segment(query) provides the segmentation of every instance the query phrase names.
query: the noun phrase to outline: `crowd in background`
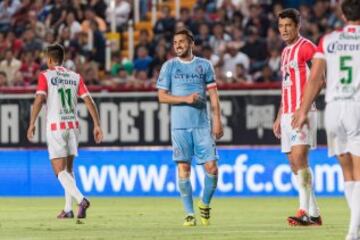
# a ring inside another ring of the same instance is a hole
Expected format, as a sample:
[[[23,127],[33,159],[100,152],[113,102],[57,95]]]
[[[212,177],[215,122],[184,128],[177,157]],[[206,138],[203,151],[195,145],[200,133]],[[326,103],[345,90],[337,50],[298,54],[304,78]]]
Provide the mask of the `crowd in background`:
[[[195,46],[194,54],[209,59],[214,67],[218,84],[234,83],[245,84],[268,83],[280,83],[280,56],[283,45],[277,30],[277,13],[286,7],[292,6],[293,1],[239,0],[200,0],[191,8],[181,8],[179,19],[174,17],[170,8],[165,5],[161,6],[161,13],[152,30],[142,29],[134,51],[135,55],[133,61],[122,56],[120,51],[112,53],[111,71],[105,71],[105,52],[106,42],[105,33],[110,31],[110,16],[114,13],[117,32],[125,33],[128,21],[133,15],[132,0],[117,0],[112,10],[106,0],[0,0],[0,86],[27,86],[36,85],[38,73],[46,68],[44,51],[48,45],[57,42],[63,44],[67,51],[64,66],[80,73],[88,85],[123,86],[134,88],[154,86],[162,65],[168,59],[174,56],[172,49],[172,33],[183,26],[188,27],[195,35]],[[321,35],[334,29],[341,28],[343,24],[338,3],[324,0],[295,1],[302,17],[301,34],[317,44]],[[145,20],[152,1],[140,0],[141,18]]]

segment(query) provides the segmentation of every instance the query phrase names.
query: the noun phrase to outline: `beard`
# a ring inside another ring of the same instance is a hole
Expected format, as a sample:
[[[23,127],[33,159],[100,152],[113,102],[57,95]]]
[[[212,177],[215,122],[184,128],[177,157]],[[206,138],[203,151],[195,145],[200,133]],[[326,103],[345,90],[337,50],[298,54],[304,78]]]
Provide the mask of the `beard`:
[[[184,58],[190,55],[190,48],[187,49],[181,52],[180,53],[176,52],[176,55],[181,58]]]

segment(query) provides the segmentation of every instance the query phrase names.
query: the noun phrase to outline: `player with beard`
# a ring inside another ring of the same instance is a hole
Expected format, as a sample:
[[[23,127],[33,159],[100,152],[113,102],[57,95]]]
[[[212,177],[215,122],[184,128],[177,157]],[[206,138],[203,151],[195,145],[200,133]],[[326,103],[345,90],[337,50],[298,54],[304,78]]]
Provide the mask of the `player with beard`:
[[[178,186],[186,214],[184,226],[195,226],[196,222],[193,205],[192,188],[190,179],[192,158],[195,158],[197,164],[203,165],[205,170],[205,177],[203,187],[202,196],[198,204],[202,225],[208,225],[210,216],[210,203],[217,186],[218,167],[217,166],[218,155],[216,149],[215,140],[221,138],[223,134],[223,129],[220,117],[220,107],[214,71],[213,67],[208,60],[193,55],[194,41],[193,33],[186,29],[181,29],[174,34],[173,43],[173,47],[177,57],[167,61],[163,65],[157,83],[159,103],[166,103],[171,105],[171,131],[173,151],[173,159],[176,163],[178,168]],[[212,126],[210,123],[210,119],[206,103],[206,89],[209,95],[212,115]]]

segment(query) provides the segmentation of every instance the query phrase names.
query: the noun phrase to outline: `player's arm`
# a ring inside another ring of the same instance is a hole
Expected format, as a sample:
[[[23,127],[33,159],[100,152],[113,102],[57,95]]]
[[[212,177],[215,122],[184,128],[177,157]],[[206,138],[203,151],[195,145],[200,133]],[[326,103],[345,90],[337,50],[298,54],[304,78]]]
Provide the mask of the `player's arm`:
[[[281,137],[281,119],[282,111],[283,105],[282,107],[282,103],[281,101],[280,105],[277,115],[277,116],[274,122],[273,127],[273,132],[276,137],[280,139]]]
[[[29,141],[31,141],[34,135],[35,127],[35,123],[38,116],[42,108],[43,103],[46,101],[46,96],[43,94],[36,94],[31,113],[29,125],[27,133],[27,137]]]
[[[311,108],[313,102],[320,92],[325,83],[324,74],[326,66],[326,63],[324,59],[316,58],[313,61],[313,65],[311,70],[309,79],[305,87],[303,99],[298,112],[293,118],[292,123],[293,128],[301,128],[306,122],[307,115]]]
[[[210,103],[212,115],[213,122],[212,131],[213,134],[216,139],[220,139],[223,135],[223,126],[221,120],[221,114],[219,98],[216,86],[215,88],[208,89],[208,93],[210,98]]]
[[[91,96],[90,95],[86,95],[88,96],[83,97],[84,102],[91,116],[93,123],[94,127],[93,131],[94,137],[94,139],[96,143],[100,143],[102,141],[103,137],[103,133],[100,126],[100,119],[98,111],[96,106]]]
[[[198,93],[194,93],[186,96],[176,96],[169,94],[168,90],[163,89],[159,89],[158,92],[158,98],[160,103],[175,104],[194,104],[198,101],[199,97],[199,95]]]

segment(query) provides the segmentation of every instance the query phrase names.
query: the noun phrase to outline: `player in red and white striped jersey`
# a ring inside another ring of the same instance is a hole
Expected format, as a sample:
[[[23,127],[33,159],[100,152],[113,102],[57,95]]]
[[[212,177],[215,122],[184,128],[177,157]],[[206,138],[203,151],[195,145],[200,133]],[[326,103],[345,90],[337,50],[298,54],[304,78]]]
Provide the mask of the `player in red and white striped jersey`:
[[[360,240],[360,206],[359,202],[360,196],[360,0],[344,0],[341,4],[341,8],[346,21],[346,25],[342,30],[333,32],[326,35],[321,39],[314,58],[314,66],[311,72],[310,78],[305,90],[303,102],[300,109],[294,116],[292,125],[295,127],[301,127],[306,123],[309,110],[312,102],[321,90],[324,82],[321,76],[326,70],[327,75],[326,84],[326,92],[325,99],[326,103],[325,116],[325,126],[327,134],[328,150],[330,156],[336,155],[342,168],[345,182],[345,196],[351,211],[350,224],[346,240]]]
[[[47,102],[46,124],[47,144],[52,166],[54,171],[65,191],[65,208],[58,216],[58,218],[73,218],[74,216],[72,209],[72,197],[79,203],[78,218],[85,218],[87,209],[90,205],[90,203],[77,188],[73,173],[73,162],[74,158],[78,153],[79,124],[77,120],[77,96],[83,98],[92,118],[94,125],[94,138],[96,143],[101,143],[103,136],[98,113],[95,105],[80,75],[61,66],[63,62],[65,53],[63,46],[59,44],[48,46],[47,53],[47,60],[48,70],[39,74],[37,91],[34,102],[29,126],[27,136],[30,141],[33,137],[35,126],[35,122],[44,102]]]
[[[308,163],[308,154],[309,148],[314,149],[316,146],[316,131],[317,125],[316,110],[313,106],[313,111],[309,113],[310,124],[300,129],[296,129],[292,128],[291,123],[292,117],[294,113],[300,106],[302,100],[304,87],[307,81],[310,70],[311,60],[315,52],[316,46],[309,40],[303,37],[299,34],[300,24],[300,15],[298,11],[294,9],[286,9],[279,14],[278,22],[280,34],[287,46],[283,49],[281,57],[281,69],[283,81],[282,84],[282,100],[278,115],[274,123],[273,130],[276,137],[281,138],[281,151],[287,154],[292,170],[296,177],[298,183],[299,193],[299,208],[296,215],[288,218],[289,225],[309,225],[316,224],[321,225],[322,223],[319,210],[312,187],[312,175]]]

